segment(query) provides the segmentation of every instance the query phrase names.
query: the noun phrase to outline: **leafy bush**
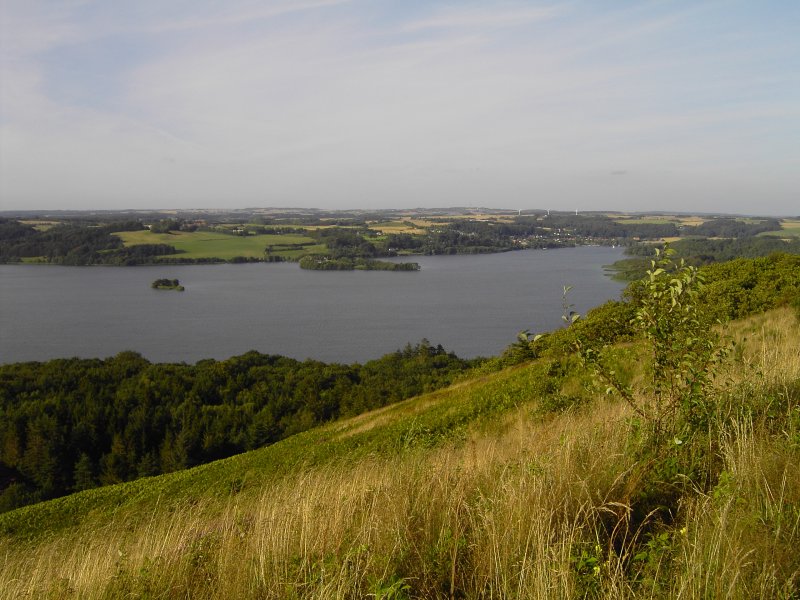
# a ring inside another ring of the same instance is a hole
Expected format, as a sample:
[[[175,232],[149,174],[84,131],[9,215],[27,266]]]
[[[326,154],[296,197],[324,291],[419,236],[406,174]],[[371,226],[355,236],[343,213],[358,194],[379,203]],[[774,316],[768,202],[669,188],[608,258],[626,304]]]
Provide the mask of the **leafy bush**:
[[[578,345],[587,364],[591,366],[606,388],[606,393],[618,393],[648,426],[652,435],[659,441],[668,436],[691,433],[705,425],[710,412],[708,402],[713,367],[721,356],[718,337],[707,314],[700,309],[699,299],[704,283],[704,276],[695,267],[688,265],[682,260],[678,263],[673,262],[674,251],[668,247],[662,252],[658,251],[636,295],[635,315],[631,323],[635,332],[643,338],[647,344],[649,377],[647,386],[637,391],[617,377],[616,371],[608,368],[604,356],[609,344],[597,345],[597,339],[578,335]]]

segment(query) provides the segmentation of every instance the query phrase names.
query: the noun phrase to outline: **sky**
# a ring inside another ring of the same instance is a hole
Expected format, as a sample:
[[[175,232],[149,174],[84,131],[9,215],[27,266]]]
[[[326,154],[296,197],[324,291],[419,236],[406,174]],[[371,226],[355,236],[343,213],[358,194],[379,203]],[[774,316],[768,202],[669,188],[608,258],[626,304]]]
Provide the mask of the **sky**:
[[[579,0],[561,2],[396,0],[67,0],[63,1],[3,0],[0,4],[0,210],[304,207],[353,209],[470,206],[522,209],[719,212],[772,215],[800,215],[800,1],[671,1]]]

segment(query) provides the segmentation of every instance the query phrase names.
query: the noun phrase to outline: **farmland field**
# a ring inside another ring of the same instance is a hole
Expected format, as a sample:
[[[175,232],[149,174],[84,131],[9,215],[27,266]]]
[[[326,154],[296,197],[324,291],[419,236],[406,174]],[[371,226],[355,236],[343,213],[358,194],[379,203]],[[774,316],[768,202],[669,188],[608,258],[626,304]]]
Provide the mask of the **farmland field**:
[[[672,222],[679,226],[683,225],[692,226],[700,225],[706,219],[697,216],[657,215],[631,215],[609,214],[608,216],[621,224],[664,224]]]
[[[800,237],[800,219],[784,219],[780,221],[783,229],[779,231],[774,231],[764,232],[758,235],[765,236],[786,238],[795,237]]]
[[[659,217],[629,217],[621,218],[615,220],[621,224],[656,224],[679,223],[679,220],[675,218]]]
[[[324,251],[324,246],[316,244],[312,238],[296,234],[272,234],[241,236],[212,232],[186,232],[154,233],[150,231],[133,231],[129,232],[119,232],[115,234],[123,240],[125,246],[144,244],[168,244],[173,246],[181,253],[168,256],[194,259],[201,258],[218,258],[228,260],[238,256],[250,258],[263,258],[267,246],[273,246],[273,254],[289,258],[297,258],[310,252]],[[286,247],[289,245],[308,244],[304,249]]]
[[[385,234],[399,234],[403,233],[414,234],[421,234],[425,233],[425,229],[422,227],[417,225],[410,220],[406,220],[402,221],[393,221],[373,222],[369,223],[369,228],[381,231]]]

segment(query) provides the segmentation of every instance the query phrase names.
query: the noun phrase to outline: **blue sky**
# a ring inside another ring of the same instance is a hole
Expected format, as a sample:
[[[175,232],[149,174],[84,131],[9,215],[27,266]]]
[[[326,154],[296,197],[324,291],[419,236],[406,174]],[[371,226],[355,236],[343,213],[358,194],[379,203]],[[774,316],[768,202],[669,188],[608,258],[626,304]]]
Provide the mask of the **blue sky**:
[[[597,210],[667,210],[800,215],[800,2],[740,1],[442,2],[362,0],[206,0],[68,1],[4,0],[0,6],[0,193],[1,209],[250,207],[273,206],[352,208],[463,206]]]

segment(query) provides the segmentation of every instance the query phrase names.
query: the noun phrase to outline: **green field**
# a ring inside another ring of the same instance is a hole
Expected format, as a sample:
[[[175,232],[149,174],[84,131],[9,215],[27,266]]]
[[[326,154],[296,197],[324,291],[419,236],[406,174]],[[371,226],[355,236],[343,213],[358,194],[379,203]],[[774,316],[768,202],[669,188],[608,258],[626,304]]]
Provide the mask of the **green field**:
[[[800,237],[800,219],[785,219],[781,221],[782,229],[778,231],[771,231],[758,234],[761,236],[766,236],[786,238],[793,237]]]
[[[382,231],[385,234],[396,234],[405,233],[421,235],[427,231],[422,227],[418,226],[409,220],[406,221],[389,221],[373,222],[369,223],[370,230],[371,229]]]
[[[180,253],[166,256],[194,259],[213,258],[229,260],[235,257],[264,258],[266,247],[273,246],[272,254],[281,256],[287,259],[295,259],[308,253],[324,251],[324,245],[316,244],[312,238],[296,234],[238,236],[212,232],[185,232],[155,233],[146,230],[142,231],[120,232],[114,234],[123,240],[126,247],[142,244],[168,244],[174,246]],[[303,249],[287,247],[295,244],[308,244]]]

